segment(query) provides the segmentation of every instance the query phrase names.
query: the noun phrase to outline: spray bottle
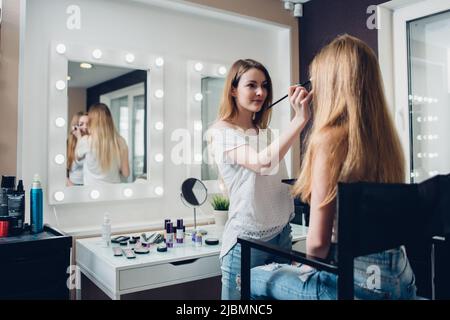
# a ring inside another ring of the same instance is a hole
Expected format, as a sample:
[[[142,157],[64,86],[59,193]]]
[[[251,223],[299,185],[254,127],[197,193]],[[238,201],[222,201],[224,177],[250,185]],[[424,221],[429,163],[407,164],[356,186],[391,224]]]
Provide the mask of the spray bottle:
[[[34,176],[30,194],[30,213],[31,233],[39,233],[43,231],[43,193],[42,189],[39,175],[35,174]]]

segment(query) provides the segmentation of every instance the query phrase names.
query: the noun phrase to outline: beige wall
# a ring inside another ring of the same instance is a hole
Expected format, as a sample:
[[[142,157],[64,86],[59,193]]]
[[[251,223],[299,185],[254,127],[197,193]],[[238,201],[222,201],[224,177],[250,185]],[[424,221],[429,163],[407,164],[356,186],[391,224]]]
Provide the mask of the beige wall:
[[[0,57],[0,105],[1,109],[0,118],[0,174],[16,174],[17,151],[18,93],[19,36],[20,9],[18,0],[4,0],[3,3],[4,10],[1,30]],[[291,26],[292,66],[292,81],[297,83],[299,76],[299,51],[297,19],[293,17],[291,13],[283,9],[281,0],[188,0],[191,2],[220,9],[275,22],[277,23]],[[293,151],[294,156],[293,160],[294,168],[298,168],[299,143],[295,143]]]
[[[17,159],[17,141],[18,109],[18,83],[19,51],[19,34],[20,12],[19,7],[20,1],[16,0],[3,0],[3,18],[1,26],[0,49],[0,174],[16,175]]]

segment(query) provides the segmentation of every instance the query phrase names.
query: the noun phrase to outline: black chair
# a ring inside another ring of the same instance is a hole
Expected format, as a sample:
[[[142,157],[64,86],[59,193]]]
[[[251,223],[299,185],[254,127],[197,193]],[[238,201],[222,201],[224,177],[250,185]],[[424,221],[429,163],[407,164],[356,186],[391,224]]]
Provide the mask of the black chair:
[[[336,261],[315,258],[299,252],[283,250],[275,246],[256,240],[237,238],[241,246],[241,297],[245,300],[250,298],[250,248],[261,250],[288,259],[309,265],[317,269],[333,273],[338,276],[337,291],[338,299],[354,299],[354,258],[379,252],[405,245],[408,254],[416,249],[429,246],[433,248],[437,245],[449,249],[450,229],[450,175],[439,175],[421,183],[415,184],[345,183],[338,183],[337,209],[338,219],[338,239]],[[430,281],[434,280],[432,271],[440,268],[437,261],[432,261],[437,264],[432,266],[429,277]],[[443,252],[444,263],[448,263],[450,251]],[[448,270],[448,265],[440,269]],[[442,285],[448,288],[448,283]]]

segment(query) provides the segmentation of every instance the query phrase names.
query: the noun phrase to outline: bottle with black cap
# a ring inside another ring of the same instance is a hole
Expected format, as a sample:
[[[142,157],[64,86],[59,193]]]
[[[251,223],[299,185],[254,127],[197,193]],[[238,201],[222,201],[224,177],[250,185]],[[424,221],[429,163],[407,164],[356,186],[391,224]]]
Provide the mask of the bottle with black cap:
[[[8,194],[8,212],[10,219],[10,227],[11,235],[18,235],[23,232],[25,215],[25,192],[23,186],[23,181],[20,179],[17,188],[17,190],[12,193]]]

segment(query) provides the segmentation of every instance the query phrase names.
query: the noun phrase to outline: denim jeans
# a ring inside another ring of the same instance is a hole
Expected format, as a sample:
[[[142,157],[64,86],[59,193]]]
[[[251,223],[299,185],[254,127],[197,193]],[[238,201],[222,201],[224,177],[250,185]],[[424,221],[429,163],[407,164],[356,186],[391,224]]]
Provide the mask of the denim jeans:
[[[251,272],[251,294],[253,299],[305,300],[337,300],[337,276],[328,272],[312,269],[306,270],[297,265],[271,263],[273,264],[253,268]],[[416,299],[416,293],[415,278],[403,247],[356,258],[354,262],[354,293],[356,299],[378,300],[391,299]]]
[[[222,300],[236,300],[240,299],[240,279],[241,257],[241,246],[237,242],[230,251],[223,257],[221,262],[222,278]],[[251,268],[274,261],[281,263],[286,263],[286,260],[255,249],[251,249]],[[291,227],[288,223],[279,234],[274,238],[266,242],[277,246],[290,251],[292,247],[292,242]]]

